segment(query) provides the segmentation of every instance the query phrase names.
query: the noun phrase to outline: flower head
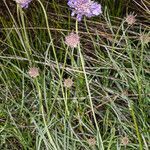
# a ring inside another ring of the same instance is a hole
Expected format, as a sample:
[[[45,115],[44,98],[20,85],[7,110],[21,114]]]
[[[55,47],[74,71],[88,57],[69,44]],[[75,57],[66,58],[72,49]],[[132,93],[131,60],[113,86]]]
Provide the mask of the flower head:
[[[70,15],[74,16],[76,13],[77,17],[77,20],[80,21],[81,21],[82,17],[85,16],[90,18],[91,17],[99,15],[101,12],[102,14],[101,5],[96,2],[89,0],[68,0],[68,3],[67,3],[72,10],[72,14]]]
[[[137,16],[133,14],[129,14],[129,16],[128,14],[125,21],[130,25],[134,24],[136,21],[135,17]]]
[[[124,145],[126,145],[130,142],[129,141],[128,137],[124,137],[121,139],[121,143]]]
[[[78,34],[76,34],[72,32],[67,36],[65,38],[65,43],[72,48],[78,47],[77,46],[80,42],[80,40],[78,39],[80,39]]]
[[[18,3],[22,8],[28,8],[29,3],[33,0],[15,0],[17,4]]]
[[[68,88],[72,87],[73,83],[72,79],[68,78],[64,80],[64,87]]]
[[[36,78],[38,75],[39,77],[39,69],[35,67],[33,67],[29,69],[28,73],[31,77]]]

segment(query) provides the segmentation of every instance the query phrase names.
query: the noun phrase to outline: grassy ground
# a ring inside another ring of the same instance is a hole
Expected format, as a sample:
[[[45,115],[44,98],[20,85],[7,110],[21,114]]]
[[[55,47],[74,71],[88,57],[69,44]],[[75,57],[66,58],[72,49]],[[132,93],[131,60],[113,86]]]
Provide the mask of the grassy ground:
[[[139,1],[131,0],[122,1],[98,0],[102,5],[103,11],[103,15],[89,19],[85,18],[82,22],[77,23],[74,18],[70,18],[70,11],[66,3],[58,0],[46,1],[41,2],[37,1],[33,1],[27,10],[23,10],[12,1],[2,1],[0,4],[0,67],[0,147],[1,150],[106,150],[148,150],[150,147],[150,82],[150,52],[148,43],[150,36],[150,28],[149,24],[150,18],[149,1],[143,0]],[[80,45],[74,50],[66,46],[63,39],[72,31],[78,31],[80,38]],[[137,14],[135,24],[130,26],[125,21],[125,16],[133,11]],[[29,68],[34,66],[38,67],[40,75],[35,79],[30,77],[28,73]],[[73,86],[69,88],[64,87],[64,79],[71,78],[73,81]]]

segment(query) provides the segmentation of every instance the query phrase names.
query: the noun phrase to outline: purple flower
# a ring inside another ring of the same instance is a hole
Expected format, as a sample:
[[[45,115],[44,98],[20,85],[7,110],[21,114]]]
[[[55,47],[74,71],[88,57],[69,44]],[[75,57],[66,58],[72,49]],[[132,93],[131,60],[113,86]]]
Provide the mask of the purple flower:
[[[85,16],[90,18],[91,17],[99,15],[101,12],[102,14],[101,5],[96,2],[89,0],[68,0],[68,3],[67,3],[72,10],[72,14],[70,15],[74,16],[76,13],[77,17],[76,15],[78,21],[81,21],[82,17]]]
[[[28,8],[29,3],[33,0],[15,0],[17,4],[18,3],[22,8]]]

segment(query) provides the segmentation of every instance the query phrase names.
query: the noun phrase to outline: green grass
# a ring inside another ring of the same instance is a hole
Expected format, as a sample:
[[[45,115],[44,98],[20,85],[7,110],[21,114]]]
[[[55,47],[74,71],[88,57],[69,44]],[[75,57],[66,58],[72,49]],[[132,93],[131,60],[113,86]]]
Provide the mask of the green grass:
[[[103,0],[100,1],[103,7],[103,15],[89,19],[84,18],[82,22],[76,22],[75,19],[70,17],[70,11],[66,2],[52,1],[36,1],[30,4],[30,8],[23,10],[13,2],[7,3],[4,0],[2,3],[4,11],[0,17],[0,106],[0,149],[5,150],[89,150],[148,150],[150,147],[150,134],[149,130],[150,122],[150,93],[150,54],[148,42],[140,39],[140,35],[145,35],[150,36],[149,17],[150,12],[147,6],[149,4],[148,0],[143,0],[143,3],[128,0],[125,5],[121,0],[117,1]],[[75,49],[68,48],[64,41],[65,37],[72,31],[79,32],[81,44]],[[125,21],[125,15],[133,11],[137,14],[135,25],[129,26]],[[39,67],[40,75],[34,79],[29,76],[28,71],[31,66]],[[74,82],[71,88],[64,88],[64,79],[70,77]],[[128,137],[129,141],[128,145],[123,145],[121,141],[123,137]],[[88,142],[92,137],[96,142],[93,146]]]

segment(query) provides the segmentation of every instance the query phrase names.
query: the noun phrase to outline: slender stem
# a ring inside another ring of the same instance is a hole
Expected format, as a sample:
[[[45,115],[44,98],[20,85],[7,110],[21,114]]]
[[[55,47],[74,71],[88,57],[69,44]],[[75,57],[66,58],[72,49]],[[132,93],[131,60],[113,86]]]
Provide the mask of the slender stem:
[[[97,130],[98,137],[101,143],[99,144],[101,145],[98,145],[101,150],[104,150],[103,144],[100,132],[97,121],[96,116],[94,110],[92,99],[90,90],[88,81],[86,73],[85,66],[83,65],[85,65],[83,56],[81,51],[80,44],[78,45],[78,49],[80,57],[82,67],[85,79],[87,89],[89,97],[91,109],[92,111],[94,120]],[[78,35],[78,22],[76,19],[76,32]]]
[[[134,124],[137,136],[138,137],[139,147],[140,150],[143,150],[142,143],[141,139],[140,134],[137,123],[135,113],[134,114],[133,102],[130,102],[130,106],[129,107],[131,114]]]
[[[46,122],[44,110],[42,101],[43,101],[41,89],[37,78],[35,80],[35,84],[38,92],[39,100],[39,112],[41,112],[43,121],[44,123],[45,129],[46,129],[49,140],[53,146],[55,150],[57,150],[57,147],[56,147],[51,135],[48,128],[47,122]]]
[[[64,100],[65,101],[65,94],[63,87],[62,79],[62,75],[60,70],[58,61],[57,56],[55,51],[55,47],[53,41],[53,40],[50,29],[48,19],[45,8],[44,7],[41,1],[39,0],[38,1],[40,4],[43,10],[45,18],[47,28],[49,37],[50,39],[51,45],[52,43],[52,48],[54,56],[56,63],[59,76],[60,80],[61,90],[62,88],[62,93]],[[65,103],[65,107],[66,105],[66,101]],[[63,74],[63,71],[62,72]],[[68,113],[69,115],[69,112]]]

